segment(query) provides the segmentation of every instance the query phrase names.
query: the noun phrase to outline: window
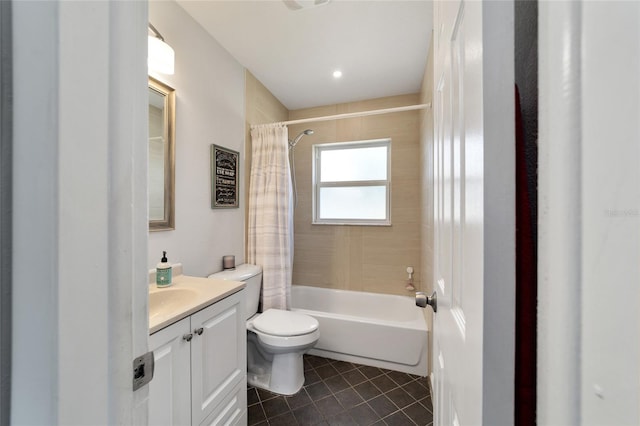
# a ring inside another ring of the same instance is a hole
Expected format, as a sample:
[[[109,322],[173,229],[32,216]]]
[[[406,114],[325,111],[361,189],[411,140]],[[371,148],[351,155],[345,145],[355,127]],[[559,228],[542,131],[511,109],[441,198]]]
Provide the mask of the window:
[[[313,145],[314,162],[313,224],[322,224],[390,225],[390,139],[380,140]]]

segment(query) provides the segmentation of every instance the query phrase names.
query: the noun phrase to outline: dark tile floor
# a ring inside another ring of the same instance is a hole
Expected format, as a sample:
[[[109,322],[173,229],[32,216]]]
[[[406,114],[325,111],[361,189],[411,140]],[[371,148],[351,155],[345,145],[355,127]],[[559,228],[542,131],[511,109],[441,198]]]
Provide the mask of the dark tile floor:
[[[432,425],[432,404],[427,378],[407,374],[373,367],[332,360],[315,356],[305,355],[305,384],[302,390],[293,396],[286,397],[252,387],[248,387],[248,425],[254,425],[374,425]]]

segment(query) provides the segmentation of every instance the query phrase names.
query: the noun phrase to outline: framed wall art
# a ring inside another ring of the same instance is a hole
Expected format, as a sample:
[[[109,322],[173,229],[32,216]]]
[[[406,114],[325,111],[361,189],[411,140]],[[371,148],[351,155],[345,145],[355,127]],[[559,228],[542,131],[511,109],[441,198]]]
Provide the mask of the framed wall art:
[[[211,208],[235,208],[239,207],[239,180],[239,153],[235,151],[213,144],[211,146],[211,177],[212,179]]]

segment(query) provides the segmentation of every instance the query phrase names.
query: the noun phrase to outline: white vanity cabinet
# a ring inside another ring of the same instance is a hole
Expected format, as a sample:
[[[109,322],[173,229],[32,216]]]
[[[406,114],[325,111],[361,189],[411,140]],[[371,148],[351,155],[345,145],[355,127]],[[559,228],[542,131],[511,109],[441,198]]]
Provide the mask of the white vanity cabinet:
[[[154,353],[155,363],[154,377],[149,386],[149,425],[245,425],[247,421],[246,386],[246,334],[244,314],[244,289],[150,335],[150,346]]]

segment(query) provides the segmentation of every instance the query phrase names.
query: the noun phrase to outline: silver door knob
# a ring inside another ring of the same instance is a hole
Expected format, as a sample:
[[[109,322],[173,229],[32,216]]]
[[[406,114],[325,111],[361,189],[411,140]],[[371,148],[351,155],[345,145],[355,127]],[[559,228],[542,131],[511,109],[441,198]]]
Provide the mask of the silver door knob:
[[[201,327],[194,330],[194,332],[198,335],[202,335],[203,331],[203,328]]]
[[[193,336],[193,334],[192,333],[188,333],[183,335],[183,340],[188,341],[186,342],[190,342],[192,340]]]
[[[434,313],[437,313],[437,294],[435,290],[431,296],[427,296],[424,292],[416,292],[416,305],[424,309],[429,304],[432,308]]]

